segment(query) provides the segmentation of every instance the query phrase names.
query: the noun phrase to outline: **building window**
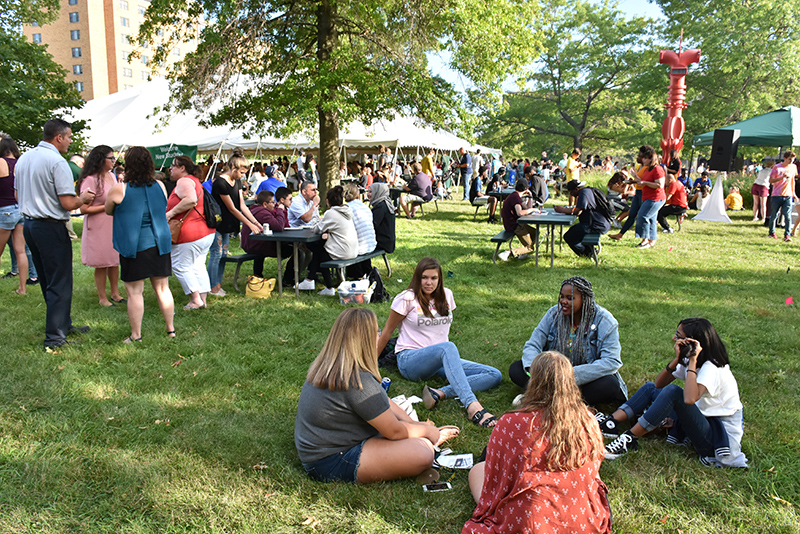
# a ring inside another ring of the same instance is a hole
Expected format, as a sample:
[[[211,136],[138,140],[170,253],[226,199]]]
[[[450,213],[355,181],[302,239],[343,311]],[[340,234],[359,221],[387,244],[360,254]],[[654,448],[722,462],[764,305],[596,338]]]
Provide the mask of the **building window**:
[[[147,71],[142,71],[141,74],[141,79],[144,81],[148,81],[149,79],[149,75]]]
[[[149,57],[145,55],[142,55],[141,57],[141,61],[143,65],[148,65],[149,63]]]
[[[177,47],[173,50],[173,55],[176,56],[180,56],[180,49],[181,48]]]
[[[126,84],[122,86],[124,90],[132,89],[134,85]]]
[[[39,23],[36,21],[32,21],[31,24],[32,27],[39,27]]]
[[[124,61],[129,62],[130,56],[130,52],[124,51],[123,50],[121,54],[123,62]]]
[[[75,89],[80,92],[83,92],[84,90],[84,83],[82,82],[75,82],[74,85]]]
[[[73,65],[73,74],[75,75],[79,75],[83,74],[83,70],[82,65]]]
[[[146,7],[141,5],[139,5],[138,8],[138,14],[142,16],[144,16],[146,11]]]
[[[126,34],[121,34],[121,39],[123,44],[131,44],[132,41],[130,35]]]
[[[122,71],[124,77],[132,77],[132,69],[128,68],[123,68]]]
[[[68,3],[70,5],[76,5],[78,4],[78,0],[69,0]]]
[[[71,30],[70,32],[70,36],[71,40],[80,40],[80,30]]]
[[[119,6],[121,10],[123,10],[127,11],[129,8],[128,1],[126,0],[120,0],[119,2]]]
[[[79,22],[79,13],[77,12],[70,12],[69,15],[69,22],[71,23],[75,23]]]
[[[37,43],[38,44],[42,43],[42,36],[40,33],[36,33],[32,35],[32,39],[33,43]]]
[[[74,58],[78,58],[82,57],[81,50],[81,48],[79,47],[75,47],[73,48],[72,49],[72,57]]]
[[[130,25],[129,19],[125,17],[120,17],[120,22],[121,26],[125,27],[129,27]]]

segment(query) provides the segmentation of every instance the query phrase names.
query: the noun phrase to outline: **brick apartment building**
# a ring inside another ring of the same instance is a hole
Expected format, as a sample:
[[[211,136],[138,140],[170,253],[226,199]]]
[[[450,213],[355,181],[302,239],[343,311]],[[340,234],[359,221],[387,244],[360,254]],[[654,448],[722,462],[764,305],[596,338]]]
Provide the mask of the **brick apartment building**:
[[[67,72],[67,81],[72,82],[86,101],[130,88],[147,81],[151,75],[158,75],[163,69],[151,62],[152,54],[148,48],[139,49],[140,57],[130,58],[131,53],[138,48],[134,41],[149,4],[150,0],[62,0],[58,20],[40,27],[36,25],[24,25],[23,34],[32,42],[48,45],[48,51]],[[170,52],[170,63],[179,60],[197,45],[197,30],[183,28],[182,32],[193,32],[193,41],[182,44]]]

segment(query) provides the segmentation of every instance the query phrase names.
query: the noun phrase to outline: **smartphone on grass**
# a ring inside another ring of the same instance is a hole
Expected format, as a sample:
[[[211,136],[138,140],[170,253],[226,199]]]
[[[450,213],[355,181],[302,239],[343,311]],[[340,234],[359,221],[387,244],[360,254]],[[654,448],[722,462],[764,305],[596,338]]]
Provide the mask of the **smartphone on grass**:
[[[452,485],[448,482],[436,482],[438,483],[426,484],[422,485],[423,491],[426,492],[433,492],[448,491],[452,489]]]

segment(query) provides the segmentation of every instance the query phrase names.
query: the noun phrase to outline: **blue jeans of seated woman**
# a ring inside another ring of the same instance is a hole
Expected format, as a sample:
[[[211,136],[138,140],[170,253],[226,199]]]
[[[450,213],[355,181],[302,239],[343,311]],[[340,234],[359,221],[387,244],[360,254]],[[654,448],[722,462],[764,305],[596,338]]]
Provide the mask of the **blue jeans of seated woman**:
[[[776,233],[776,223],[779,211],[783,214],[784,224],[784,235],[789,236],[791,232],[792,222],[792,197],[788,196],[770,196],[770,211],[771,215],[769,221],[769,234],[772,235]]]
[[[222,256],[228,256],[228,252],[230,233],[224,233],[216,232],[214,240],[209,251],[208,270],[210,285],[212,288],[221,284],[224,274],[225,263],[221,263]]]
[[[658,212],[665,202],[665,200],[644,200],[637,216],[636,229],[635,233],[637,238],[653,241],[657,240],[657,216]]]
[[[457,347],[451,342],[445,342],[418,349],[407,349],[400,351],[397,355],[397,365],[402,376],[408,380],[417,381],[425,380],[435,376],[446,379],[449,383],[441,389],[447,398],[458,397],[465,408],[477,400],[474,392],[490,389],[498,385],[502,378],[501,372],[493,367],[461,359]]]
[[[637,415],[642,414],[637,421],[648,432],[654,430],[667,416],[678,420],[682,428],[690,439],[695,450],[702,456],[714,456],[713,446],[710,440],[710,426],[705,417],[696,405],[687,405],[684,401],[684,389],[672,383],[661,389],[657,388],[653,382],[647,382],[624,404],[619,408],[627,414],[629,420],[633,421]]]

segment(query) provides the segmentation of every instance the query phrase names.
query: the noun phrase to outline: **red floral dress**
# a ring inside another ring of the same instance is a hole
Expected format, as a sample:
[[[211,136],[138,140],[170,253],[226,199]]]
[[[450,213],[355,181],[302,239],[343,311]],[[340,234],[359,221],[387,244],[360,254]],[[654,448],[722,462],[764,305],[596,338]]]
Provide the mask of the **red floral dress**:
[[[461,534],[482,533],[606,533],[611,531],[611,514],[607,499],[607,488],[597,475],[602,461],[591,461],[572,471],[548,471],[545,455],[549,447],[549,439],[541,439],[541,411],[533,412],[513,412],[504,415],[493,430],[487,449],[485,477],[480,500],[471,519],[465,523]]]

